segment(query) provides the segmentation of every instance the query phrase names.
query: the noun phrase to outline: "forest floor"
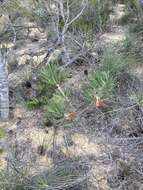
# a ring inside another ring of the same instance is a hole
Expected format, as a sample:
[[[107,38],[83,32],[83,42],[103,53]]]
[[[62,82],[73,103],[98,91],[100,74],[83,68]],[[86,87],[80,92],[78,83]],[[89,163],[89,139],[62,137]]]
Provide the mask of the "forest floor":
[[[65,129],[61,128],[56,131],[52,128],[41,129],[43,114],[41,110],[31,111],[27,110],[24,104],[17,103],[17,100],[11,99],[11,104],[15,103],[15,108],[11,111],[12,119],[6,123],[0,123],[0,125],[6,129],[11,140],[9,143],[14,146],[17,140],[20,147],[19,154],[19,158],[23,160],[23,154],[25,154],[24,158],[31,160],[29,151],[33,151],[36,156],[37,162],[37,168],[40,168],[40,171],[44,170],[47,164],[51,165],[53,160],[64,160],[68,157],[74,158],[77,157],[84,158],[88,155],[89,162],[92,166],[92,171],[90,171],[90,189],[96,189],[105,190],[109,189],[109,185],[112,188],[119,189],[121,181],[111,180],[110,176],[116,175],[113,168],[119,167],[120,161],[117,157],[121,154],[120,149],[116,146],[114,144],[119,136],[128,138],[134,132],[129,125],[130,125],[130,117],[132,117],[134,110],[128,106],[128,101],[125,93],[123,91],[120,95],[119,101],[108,107],[112,109],[103,110],[99,110],[94,107],[88,108],[84,101],[82,94],[82,86],[85,80],[84,69],[88,66],[84,65],[80,66],[76,66],[74,71],[72,67],[72,78],[68,80],[66,86],[71,87],[73,92],[72,103],[76,108],[77,112],[81,113],[80,120],[74,124],[73,128]],[[102,46],[120,48],[125,38],[128,31],[128,26],[122,26],[119,21],[124,15],[124,4],[119,4],[114,8],[114,12],[111,16],[110,21],[110,31],[101,35],[97,44],[97,46]],[[10,82],[10,86],[13,90],[16,84],[16,93],[19,93],[19,103],[21,99],[20,97],[22,93],[26,94],[26,91],[21,84],[28,78],[35,66],[26,64],[21,69],[16,70],[9,75]],[[143,79],[143,68],[140,66],[132,68],[130,72],[142,83]],[[34,49],[39,49],[41,43],[30,43],[22,49],[18,49],[16,50],[20,55],[25,54],[26,48]],[[126,76],[122,76],[120,81],[124,91],[130,83],[134,83],[127,74]],[[43,143],[46,148],[46,153],[40,157],[37,150]],[[1,167],[4,167],[4,160],[6,156],[6,153],[2,153],[0,159],[1,157],[0,163]],[[109,130],[113,139],[109,139],[104,136],[107,130]],[[3,147],[8,137],[0,140],[0,145]],[[46,40],[43,35],[42,43]],[[107,116],[106,112],[111,112],[111,114]],[[123,131],[127,131],[125,137]],[[22,59],[21,64],[25,64]],[[115,117],[111,119],[113,113]],[[112,158],[116,162],[112,163]],[[142,87],[141,83],[138,88]],[[44,46],[42,51],[45,51]],[[39,60],[43,55],[37,59]],[[109,143],[107,147],[107,142]],[[120,138],[118,138],[119,142]]]

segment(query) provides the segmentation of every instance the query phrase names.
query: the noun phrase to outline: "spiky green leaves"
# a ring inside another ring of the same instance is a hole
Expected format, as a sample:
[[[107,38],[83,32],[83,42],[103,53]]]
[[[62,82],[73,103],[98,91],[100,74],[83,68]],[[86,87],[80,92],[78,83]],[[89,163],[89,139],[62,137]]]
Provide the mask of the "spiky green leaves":
[[[58,84],[61,84],[65,78],[65,73],[64,75],[63,71],[60,71],[58,65],[54,63],[52,63],[43,67],[41,71],[40,70],[39,78],[37,82],[36,89],[37,93],[36,91],[37,96],[30,99],[27,103],[28,108],[33,109],[46,105],[47,105],[48,102],[50,98],[52,98],[53,95],[56,91]]]
[[[58,94],[55,94],[49,101],[46,107],[47,113],[47,118],[52,121],[59,119],[62,119],[64,117],[65,111],[65,98],[62,96]]]
[[[88,87],[85,91],[85,95],[87,100],[89,101],[93,101],[97,96],[104,99],[107,98],[108,98],[112,95],[114,88],[114,82],[112,77],[109,72],[101,71],[95,71],[91,73],[88,78],[89,82],[89,86]]]
[[[56,85],[61,83],[64,79],[64,75],[59,69],[58,65],[53,63],[51,63],[42,68],[40,75],[40,78],[41,82],[42,82],[49,86],[56,86]]]

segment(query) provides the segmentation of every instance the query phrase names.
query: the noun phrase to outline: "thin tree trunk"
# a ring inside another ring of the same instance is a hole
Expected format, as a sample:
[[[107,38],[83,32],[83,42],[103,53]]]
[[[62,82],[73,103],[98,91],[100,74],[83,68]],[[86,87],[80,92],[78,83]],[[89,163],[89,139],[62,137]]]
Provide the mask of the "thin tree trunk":
[[[5,57],[1,52],[0,50],[0,120],[7,120],[9,117],[9,90],[8,81],[8,77],[6,69],[6,59]]]

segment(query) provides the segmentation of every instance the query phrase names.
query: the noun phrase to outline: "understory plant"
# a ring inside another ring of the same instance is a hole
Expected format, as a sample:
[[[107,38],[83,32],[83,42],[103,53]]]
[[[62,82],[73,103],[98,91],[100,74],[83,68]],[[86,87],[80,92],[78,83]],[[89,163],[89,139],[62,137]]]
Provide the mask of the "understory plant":
[[[73,23],[71,27],[72,28],[82,31],[87,32],[91,31],[95,31],[97,32],[102,31],[106,28],[108,20],[109,20],[109,16],[112,10],[113,1],[111,0],[90,0],[87,5],[83,15],[77,20],[74,22]],[[80,1],[76,1],[76,5],[78,2],[78,4],[82,2]],[[73,7],[74,10],[72,11],[76,10],[75,7]],[[74,5],[74,3],[72,4]]]
[[[46,106],[46,111],[47,109],[46,114],[48,119],[52,121],[59,119],[62,119],[64,117],[65,109],[65,101],[66,101],[64,97],[59,94],[54,94],[52,98],[49,101]]]
[[[113,93],[114,87],[115,86],[113,78],[107,70],[107,72],[103,71],[99,71],[101,70],[97,71],[93,71],[93,72],[89,74],[88,79],[89,83],[87,89],[85,91],[85,96],[88,101],[92,101],[96,99],[98,97],[99,97],[103,99],[109,98]]]
[[[90,167],[90,165],[88,162],[88,167],[86,162],[82,161],[82,163],[80,162],[81,158],[75,157],[73,157],[73,158],[69,160],[65,160],[61,162],[56,163],[55,167],[51,162],[51,165],[45,165],[44,171],[39,172],[38,168],[38,166],[30,168],[37,171],[33,174],[27,173],[23,175],[19,175],[21,174],[21,170],[19,170],[20,172],[18,173],[14,172],[14,168],[12,168],[13,173],[10,173],[10,170],[0,170],[0,189],[3,190],[44,190],[63,189],[67,189],[67,187],[71,189],[75,189],[80,180],[80,183],[84,181],[89,176],[86,176],[89,171]],[[30,164],[29,167],[31,167]]]
[[[134,59],[131,57],[126,55],[122,52],[118,52],[111,48],[109,49],[104,49],[102,56],[100,60],[99,66],[98,66],[97,70],[90,72],[87,78],[88,80],[88,85],[85,91],[85,96],[88,101],[96,101],[97,106],[99,105],[98,101],[109,99],[113,96],[115,92],[115,88],[117,85],[117,79],[121,72],[122,73],[126,71],[133,63],[134,65]]]
[[[48,86],[48,87],[51,86],[55,87],[62,82],[63,82],[65,76],[63,72],[63,71],[60,70],[58,64],[56,63],[52,63],[54,62],[50,63],[43,67],[40,73],[39,78],[41,82],[42,83]]]
[[[128,56],[132,57],[133,60],[133,57],[135,61],[136,59],[136,64],[138,61],[138,63],[140,62],[141,64],[143,56],[143,50],[142,52],[143,46],[141,42],[143,42],[142,34],[143,30],[143,28],[138,34],[138,32],[136,33],[130,32],[126,35],[126,39],[124,41],[123,47],[124,53],[127,57]]]
[[[134,17],[136,17],[139,22],[142,22],[143,14],[143,4],[142,0],[125,0],[126,5],[128,10],[132,15],[133,12]]]
[[[68,97],[69,97],[69,92],[65,92],[64,90],[60,89],[59,89],[47,103],[47,105],[45,107],[46,113],[46,117],[47,121],[50,121],[51,123],[55,123],[60,120],[62,123],[63,121],[63,125],[66,125],[72,122],[76,116],[76,111],[75,113],[74,108],[71,103]]]
[[[58,65],[55,63],[50,63],[43,67],[40,72],[36,86],[36,97],[34,97],[27,101],[27,104],[28,108],[32,109],[37,108],[43,106],[47,104],[50,98],[52,98],[53,95],[58,87],[58,84],[61,84],[64,80],[66,76],[65,75],[63,71],[60,71]]]
[[[110,74],[115,75],[121,72],[130,64],[131,64],[131,61],[129,61],[129,58],[124,56],[123,53],[117,52],[113,49],[112,48],[110,49],[105,49],[102,55],[101,62],[101,69],[104,71],[108,71]]]
[[[42,68],[39,75],[39,79],[37,85],[37,96],[32,98],[27,102],[27,106],[31,109],[37,108],[40,107],[45,111],[46,116],[46,120],[51,122],[52,123],[56,122],[57,120],[64,119],[64,118],[69,121],[69,120],[73,119],[76,115],[68,97],[69,97],[70,92],[66,90],[66,91],[62,89],[61,85],[64,80],[66,77],[65,72],[60,70],[58,65],[54,63],[52,63],[47,65]]]

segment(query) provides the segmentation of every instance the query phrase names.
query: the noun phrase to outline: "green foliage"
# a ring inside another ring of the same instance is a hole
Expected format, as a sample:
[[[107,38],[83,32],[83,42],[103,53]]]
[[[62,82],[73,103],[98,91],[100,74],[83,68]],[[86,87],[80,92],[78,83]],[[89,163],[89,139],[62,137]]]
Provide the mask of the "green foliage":
[[[64,160],[64,162],[60,162],[55,164],[48,165],[50,164],[45,165],[44,170],[41,171],[39,167],[36,167],[32,164],[28,164],[29,168],[29,172],[23,175],[21,171],[22,169],[23,168],[18,168],[19,173],[15,171],[15,167],[11,167],[7,169],[0,170],[0,189],[3,190],[44,190],[63,189],[63,190],[68,188],[66,187],[73,187],[73,190],[76,183],[74,182],[79,182],[79,179],[84,178],[89,169],[86,163],[85,165],[83,161],[81,164],[81,159],[79,156],[78,158],[74,158],[69,160]],[[31,169],[37,169],[34,174],[32,172],[31,174]],[[17,167],[17,160],[15,160],[15,164]]]
[[[42,97],[34,97],[27,101],[26,104],[27,106],[30,110],[35,109],[47,104],[47,103],[49,99],[49,98],[45,96],[40,96]]]
[[[60,71],[58,65],[55,63],[52,63],[48,64],[44,67],[42,69],[40,73],[40,77],[39,75],[40,80],[42,83],[47,85],[48,86],[53,86],[55,87],[63,81],[65,76],[64,76],[63,72]]]
[[[62,95],[58,94],[54,94],[52,98],[49,101],[46,107],[47,113],[46,112],[47,118],[48,120],[53,121],[58,119],[62,119],[64,117],[65,113],[65,99]]]
[[[48,188],[49,184],[48,186],[48,180],[47,176],[43,176],[45,175],[38,177],[38,178],[35,185],[37,188],[37,189],[42,190],[40,189]]]
[[[32,98],[26,102],[26,106],[27,104],[28,109],[33,110],[31,109],[35,109],[39,107],[40,107],[40,105],[39,100],[35,97]]]
[[[110,49],[105,49],[103,52],[100,62],[98,70],[96,71],[91,72],[88,77],[89,85],[85,92],[86,99],[89,101],[93,101],[95,98],[97,96],[103,99],[109,98],[113,95],[114,91],[114,88],[116,84],[116,78],[118,74],[119,74],[130,66],[134,63],[134,59],[132,57],[126,56],[122,53],[121,52],[117,52],[113,49],[112,48]]]
[[[95,98],[97,96],[101,98],[108,98],[113,94],[114,86],[114,82],[112,77],[108,71],[107,72],[103,71],[92,71],[94,72],[90,73],[88,78],[89,82],[89,86],[85,91],[85,96],[88,101],[93,101]]]
[[[46,109],[43,110],[46,112],[46,120],[52,122],[52,123],[56,120],[64,118],[65,114],[66,103],[68,102],[67,98],[65,97],[68,97],[70,92],[69,91],[65,92],[60,88],[59,84],[63,81],[65,77],[64,73],[60,71],[58,66],[55,64],[49,64],[45,66],[44,66],[41,71],[39,75],[39,79],[37,85],[37,96],[32,98],[27,102],[27,106],[29,109],[33,109],[41,107]]]
[[[32,10],[31,8],[33,4],[33,0],[30,0],[24,3],[23,1],[19,0],[7,0],[7,1],[1,4],[0,5],[0,12],[3,14],[8,14],[6,13],[11,14],[20,13],[22,15],[28,17],[26,16],[31,17],[33,13],[32,14]]]
[[[110,0],[91,0],[92,5],[90,6],[93,6],[96,11],[95,10],[96,14],[94,19],[96,20],[96,26],[99,31],[101,31],[105,29],[109,18],[109,16],[112,10],[113,2]]]
[[[124,45],[123,43],[125,50],[130,51],[133,45],[134,47],[135,43],[134,45],[135,41],[135,38],[136,40],[135,34],[128,34],[127,33],[126,38],[124,41]]]
[[[123,25],[129,24],[128,23],[133,21],[134,17],[134,14],[130,12],[127,10],[125,10],[125,14],[119,19],[119,23]]]
[[[109,14],[110,14],[112,10],[112,6],[113,4],[112,0],[90,0],[85,10],[83,15],[77,20],[72,24],[72,27],[82,31],[85,32],[93,31],[93,30],[97,32],[99,31],[103,31],[106,27],[109,18]],[[80,3],[80,1],[77,2]]]
[[[142,35],[143,33],[143,24],[141,23],[142,24],[138,23],[133,23],[135,24],[131,24],[130,23],[129,28],[130,33],[134,33],[140,35]]]
[[[80,169],[79,167],[74,167],[72,163],[71,165],[69,161],[67,164],[65,160],[64,165],[63,163],[59,163],[61,164],[60,166],[58,165],[54,168],[52,168],[52,171],[49,171],[42,174],[44,175],[36,176],[36,178],[32,181],[36,182],[34,184],[34,186],[36,186],[38,190],[51,189],[68,189],[65,187],[69,187],[65,184],[71,184],[68,186],[72,189],[74,189],[74,186],[71,186],[72,183],[71,182],[75,183],[76,179],[80,178],[83,174],[84,173],[83,169],[84,167],[83,165],[81,169],[81,162],[80,165]],[[77,162],[78,163],[77,161],[76,166],[77,166]]]
[[[27,106],[29,109],[33,109],[38,108],[42,106],[47,105],[47,102],[48,104],[50,98],[52,98],[52,97],[55,92],[57,88],[57,85],[61,83],[65,78],[65,74],[59,70],[59,68],[57,64],[52,63],[43,67],[40,72],[38,81],[37,82],[37,87],[36,85],[37,92],[37,96],[32,98],[26,102]]]
[[[130,99],[138,105],[141,106],[143,106],[143,95],[141,94],[134,94],[130,96]]]
[[[126,11],[126,15],[128,15],[127,19],[128,18],[132,18],[140,23],[142,23],[143,15],[143,6],[140,1],[141,0],[125,0],[126,6],[127,7]]]
[[[95,21],[91,20],[91,22],[88,21],[82,18],[72,24],[72,27],[77,29],[78,31],[78,29],[81,30],[81,31],[86,33],[90,31],[94,30],[96,25],[95,26]]]
[[[101,69],[105,71],[108,71],[109,73],[114,75],[120,72],[125,69],[127,65],[131,64],[131,63],[126,56],[126,58],[125,58],[122,53],[116,52],[112,49],[105,49],[102,56],[101,63]]]
[[[9,175],[7,171],[3,170],[0,170],[0,189],[5,190],[30,190],[33,188],[30,188],[30,186],[27,181],[28,180],[26,180],[23,178],[19,176],[15,175],[16,176],[12,175]]]
[[[143,56],[143,50],[142,52],[143,46],[141,42],[143,42],[143,40],[142,35],[139,35],[135,33],[129,33],[126,37],[126,38],[123,45],[124,47],[124,51],[126,56],[127,55],[137,60],[135,61],[138,62],[142,62]]]

